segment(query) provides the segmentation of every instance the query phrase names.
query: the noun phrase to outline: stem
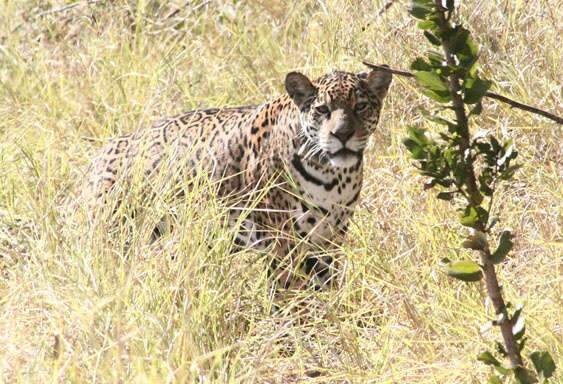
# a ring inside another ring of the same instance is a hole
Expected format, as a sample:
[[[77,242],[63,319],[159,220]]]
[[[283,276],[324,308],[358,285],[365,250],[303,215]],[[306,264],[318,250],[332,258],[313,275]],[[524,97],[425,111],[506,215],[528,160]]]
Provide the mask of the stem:
[[[498,166],[499,165],[495,166],[495,171],[493,181],[491,187],[492,192],[489,199],[487,212],[489,213],[488,217],[488,221],[489,222],[485,223],[485,228],[486,227],[484,232],[487,233],[492,229],[491,220],[491,214],[493,207],[497,181],[498,179]]]
[[[467,174],[466,184],[471,204],[476,207],[481,204],[483,198],[477,186],[473,165],[473,158],[466,153],[470,148],[470,136],[467,116],[465,112],[465,106],[461,94],[462,89],[460,85],[460,79],[458,74],[454,72],[449,75],[449,87],[453,105],[452,107],[455,113],[460,136],[460,149],[465,158],[465,166]],[[449,29],[449,23],[446,19],[442,10],[441,4],[441,0],[436,0],[437,8],[438,24],[443,33]],[[451,52],[449,41],[444,39],[442,43],[447,64],[452,67],[456,66],[455,60]]]
[[[506,308],[501,289],[498,282],[494,266],[490,261],[491,255],[487,246],[487,250],[481,251],[481,261],[488,295],[492,302],[496,314],[498,315],[505,312],[506,319],[499,324],[504,343],[512,368],[519,366],[523,366],[523,361],[516,341],[512,332],[513,323],[506,313]]]
[[[517,343],[512,332],[512,322],[506,314],[506,307],[498,281],[495,270],[494,265],[491,261],[491,255],[488,245],[481,253],[481,261],[488,295],[492,302],[497,315],[505,313],[506,318],[499,324],[504,342],[512,367],[523,366],[523,363]],[[460,135],[460,150],[465,154],[470,147],[470,134],[468,125],[468,121],[463,100],[461,96],[460,76],[454,72],[449,75],[449,86],[452,99],[453,109],[455,113]],[[472,205],[476,207],[480,205],[483,198],[477,186],[472,157],[467,155],[464,164],[467,175],[466,183],[466,187],[468,195],[468,202]],[[438,20],[439,28],[444,32],[450,28],[449,23],[446,19],[444,13],[440,0],[436,0]],[[448,65],[455,67],[455,61],[450,48],[449,41],[444,39],[442,42],[444,52]],[[476,229],[485,233],[487,223],[478,221]]]

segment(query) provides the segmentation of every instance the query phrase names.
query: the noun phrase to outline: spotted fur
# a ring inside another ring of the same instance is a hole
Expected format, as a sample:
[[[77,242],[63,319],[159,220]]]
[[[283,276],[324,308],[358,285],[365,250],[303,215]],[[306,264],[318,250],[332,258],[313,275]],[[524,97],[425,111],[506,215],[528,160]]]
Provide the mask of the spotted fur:
[[[269,183],[273,185],[242,222],[236,241],[238,245],[263,249],[274,246],[277,260],[282,259],[298,243],[307,243],[310,248],[324,248],[339,244],[346,232],[349,219],[359,199],[362,183],[363,153],[370,135],[376,129],[383,101],[391,81],[391,74],[380,71],[358,74],[336,71],[312,81],[296,71],[286,75],[285,86],[287,93],[272,101],[256,106],[197,110],[160,120],[150,127],[110,141],[93,162],[88,183],[84,190],[93,213],[103,205],[117,181],[128,177],[133,164],[140,164],[146,180],[165,170],[163,164],[182,170],[181,174],[190,176],[197,170],[206,172],[212,180],[219,180],[219,196],[228,199],[262,187]],[[305,264],[305,269],[323,275],[332,259],[310,257]],[[230,220],[235,223],[242,210],[237,209],[232,212]]]

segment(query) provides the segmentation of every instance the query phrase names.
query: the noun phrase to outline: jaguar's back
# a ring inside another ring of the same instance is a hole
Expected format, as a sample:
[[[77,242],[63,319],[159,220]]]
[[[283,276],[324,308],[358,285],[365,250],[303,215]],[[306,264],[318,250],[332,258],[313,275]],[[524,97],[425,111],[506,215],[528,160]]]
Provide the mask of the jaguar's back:
[[[251,120],[256,112],[256,107],[240,107],[238,108],[210,109],[191,111],[184,114],[159,120],[148,128],[142,128],[131,134],[112,139],[101,149],[99,154],[93,161],[88,171],[88,181],[83,190],[83,194],[89,202],[92,210],[103,208],[104,200],[117,182],[117,181],[130,179],[132,171],[141,172],[144,178],[148,178],[162,170],[163,164],[167,167],[166,171],[172,174],[179,171],[192,171],[204,167],[204,171],[223,176],[234,184],[236,177],[228,177],[240,172],[244,150],[241,144],[243,132],[241,128]]]

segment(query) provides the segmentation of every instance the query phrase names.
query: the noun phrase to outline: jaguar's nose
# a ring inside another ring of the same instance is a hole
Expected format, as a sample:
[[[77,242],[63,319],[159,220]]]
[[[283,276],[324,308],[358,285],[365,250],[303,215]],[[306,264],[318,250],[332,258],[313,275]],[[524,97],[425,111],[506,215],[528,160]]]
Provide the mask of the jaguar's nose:
[[[341,127],[332,133],[332,135],[339,139],[343,144],[347,142],[349,138],[353,135],[354,131],[353,127],[350,126],[352,125],[346,125],[348,126]]]

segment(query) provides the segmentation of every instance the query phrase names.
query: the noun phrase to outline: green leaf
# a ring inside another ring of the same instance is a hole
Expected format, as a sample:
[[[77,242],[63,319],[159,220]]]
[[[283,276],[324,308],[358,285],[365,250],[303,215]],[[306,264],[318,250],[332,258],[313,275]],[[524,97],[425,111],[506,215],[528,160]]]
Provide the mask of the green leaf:
[[[438,116],[428,116],[428,120],[438,124],[450,127],[450,126],[454,126],[455,124],[451,122],[446,119],[442,118]],[[443,135],[442,138],[444,139]]]
[[[437,115],[432,114],[429,112],[421,108],[421,112],[424,117],[429,120],[435,123],[446,126],[451,127],[449,126],[454,126],[456,125],[452,122]],[[448,138],[447,134],[445,138],[443,134],[439,134],[445,141],[449,141],[449,136]]]
[[[520,351],[521,353],[524,348],[527,340],[527,337],[525,337],[519,342],[521,343],[517,343],[516,342],[517,346],[519,353]]]
[[[516,384],[533,384],[538,382],[538,380],[536,379],[534,374],[530,371],[520,366],[518,366],[513,369]]]
[[[533,363],[535,369],[538,374],[544,376],[542,377],[546,379],[551,377],[556,368],[555,362],[551,356],[547,351],[536,351],[529,355],[529,356]]]
[[[465,168],[458,163],[456,162],[455,164],[451,164],[450,167],[454,168],[452,169],[456,182],[457,185],[461,185],[464,184],[467,177],[467,172]],[[455,161],[458,161],[457,157]]]
[[[477,360],[481,361],[487,365],[498,366],[500,366],[500,362],[493,356],[491,352],[487,351],[483,352],[477,356]]]
[[[441,41],[435,35],[428,31],[424,31],[424,35],[428,40],[430,43],[436,46],[440,46],[441,45]]]
[[[494,366],[495,370],[501,374],[506,376],[506,375],[510,374],[510,369],[506,368],[502,366]]]
[[[465,96],[464,101],[468,104],[472,104],[479,103],[490,87],[491,87],[492,83],[491,81],[485,80],[478,78],[474,79],[468,79],[464,85],[465,91]]]
[[[504,157],[508,158],[504,161],[507,161],[515,159],[518,155],[518,153],[514,148],[513,143],[511,138],[504,143],[503,147],[504,153],[503,157]]]
[[[431,65],[438,68],[443,66],[443,64],[446,60],[442,52],[436,51],[430,51],[426,53]]]
[[[471,78],[475,78],[478,67],[477,63],[478,57],[478,47],[474,42],[468,32],[462,28],[457,28],[455,33],[450,37],[453,39],[451,43],[454,47],[455,54],[459,61],[459,67]]]
[[[403,144],[409,151],[410,152],[413,159],[418,160],[424,159],[428,156],[426,156],[426,152],[422,146],[418,143],[415,141],[411,139],[403,139]]]
[[[501,379],[497,376],[493,374],[493,375],[490,376],[488,380],[488,384],[502,384],[502,383]]]
[[[468,77],[472,78],[476,78],[479,67],[478,62],[478,57],[474,56],[470,62],[465,63],[466,71]]]
[[[438,192],[437,198],[443,200],[448,201],[452,200],[455,195],[455,192],[440,192],[439,194]]]
[[[470,235],[463,241],[462,245],[464,248],[476,250],[482,250],[486,249],[487,245],[487,239],[485,233],[484,233],[480,231],[474,231],[476,232]]]
[[[441,259],[439,263],[440,263],[441,266],[448,266],[451,262],[451,260],[449,258],[445,257]]]
[[[420,29],[425,30],[438,28],[434,20],[425,20],[417,23],[417,27]]]
[[[508,140],[502,147],[500,159],[499,157],[496,164],[501,167],[506,164],[507,166],[513,158],[513,154],[516,152],[515,158],[517,156],[517,152],[515,151],[513,146],[511,142],[512,142],[512,140]]]
[[[460,223],[465,226],[470,227],[475,227],[478,222],[479,219],[477,211],[473,206],[468,206],[464,211],[460,218]]]
[[[448,88],[445,82],[439,75],[434,72],[424,71],[416,71],[414,75],[416,79],[420,86],[433,91],[449,92]]]
[[[521,166],[520,164],[516,164],[508,167],[501,173],[500,178],[503,180],[508,180],[513,177],[513,176],[517,170],[521,168]]]
[[[407,133],[409,137],[418,143],[422,145],[426,145],[429,144],[429,140],[427,136],[426,135],[426,130],[422,128],[419,128],[415,126],[411,126],[407,128]]]
[[[498,264],[502,262],[513,248],[513,244],[512,240],[513,236],[511,231],[506,230],[501,233],[499,240],[499,244],[496,250],[491,254],[491,260],[494,264]]]
[[[441,103],[447,103],[452,100],[449,91],[433,91],[429,89],[423,89],[422,92],[425,96],[432,98],[432,99]]]
[[[488,222],[488,220],[489,212],[485,209],[482,207],[478,207],[476,208],[478,216],[480,222],[484,224]]]
[[[479,49],[477,45],[470,36],[469,36],[466,42],[469,49],[469,53],[475,57],[477,57],[477,56]]]
[[[484,195],[489,197],[492,196],[493,192],[493,190],[486,184],[481,181],[481,178],[479,178],[480,184],[479,191]]]
[[[483,103],[479,102],[477,103],[476,103],[475,107],[472,108],[468,116],[480,115],[482,111],[482,104]]]
[[[479,149],[480,153],[487,154],[492,154],[492,148],[490,144],[486,142],[477,141],[474,145]]]
[[[414,127],[408,127],[407,131],[408,135],[408,138],[404,139],[403,143],[411,153],[411,155],[414,159],[419,160],[426,159],[428,156],[427,151],[427,147],[432,144],[425,134],[425,130],[420,128]]]
[[[470,52],[470,48],[468,44],[469,36],[470,34],[468,30],[460,26],[457,26],[452,34],[449,38],[450,49],[452,53],[456,53],[465,51]]]
[[[492,148],[492,149],[494,152],[495,153],[499,153],[503,148],[498,141],[494,136],[490,136],[490,141]]]
[[[420,71],[430,71],[434,68],[431,65],[422,58],[418,57],[411,65],[410,68],[411,70]]]
[[[524,307],[522,304],[518,304],[515,311],[512,316],[511,319],[511,320],[513,324],[518,321]]]
[[[479,265],[472,261],[458,261],[450,264],[447,269],[447,274],[452,277],[459,279],[463,281],[470,282],[479,281],[482,277],[482,272]]]
[[[436,183],[437,184],[445,188],[447,188],[451,187],[454,183],[454,181],[450,179],[439,179],[441,180],[437,180]]]
[[[424,20],[426,17],[428,15],[434,11],[434,5],[432,1],[422,0],[413,0],[409,9],[409,13],[414,17],[418,19]]]

